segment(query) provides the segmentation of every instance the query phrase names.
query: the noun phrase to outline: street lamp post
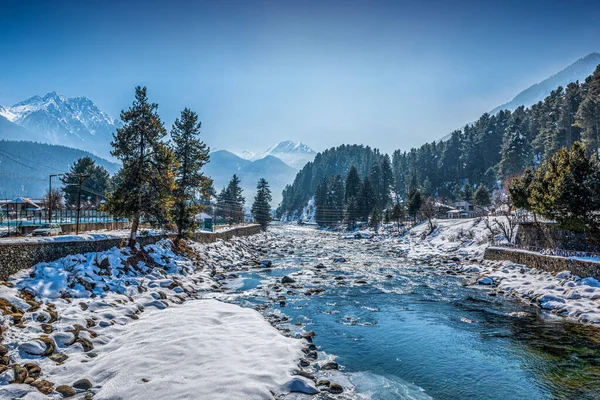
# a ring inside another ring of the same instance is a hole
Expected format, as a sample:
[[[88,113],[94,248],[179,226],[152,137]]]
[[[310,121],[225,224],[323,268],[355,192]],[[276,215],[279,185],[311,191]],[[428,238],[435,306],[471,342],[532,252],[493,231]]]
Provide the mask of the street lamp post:
[[[52,177],[63,176],[63,174],[53,174],[49,175],[49,182],[48,203],[48,210],[49,214],[48,215],[48,223],[52,223],[52,210],[53,206],[52,201],[52,187],[51,183],[52,181]]]

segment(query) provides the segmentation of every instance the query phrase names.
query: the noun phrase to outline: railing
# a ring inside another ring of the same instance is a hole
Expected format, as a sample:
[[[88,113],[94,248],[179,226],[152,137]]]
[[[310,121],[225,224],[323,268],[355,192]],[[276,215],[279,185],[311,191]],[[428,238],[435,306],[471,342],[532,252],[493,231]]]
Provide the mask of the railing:
[[[533,246],[529,246],[512,244],[502,243],[498,243],[493,239],[490,244],[495,247],[500,247],[512,249],[516,249],[530,251],[538,253],[542,255],[556,256],[567,257],[596,258],[600,258],[600,253],[596,252],[577,251],[571,250],[562,249],[546,248],[542,248]]]

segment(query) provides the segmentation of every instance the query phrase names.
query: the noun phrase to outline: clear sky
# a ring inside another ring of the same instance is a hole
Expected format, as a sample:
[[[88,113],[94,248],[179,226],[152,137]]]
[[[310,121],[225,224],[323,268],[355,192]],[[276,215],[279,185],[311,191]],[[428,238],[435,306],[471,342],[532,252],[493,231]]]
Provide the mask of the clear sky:
[[[600,50],[600,3],[596,1],[450,1],[258,1],[14,1],[0,0],[0,104],[10,105],[37,94],[41,95],[54,90],[66,96],[87,96],[114,118],[132,102],[134,85],[147,85],[150,99],[160,104],[159,111],[168,127],[186,105],[200,114],[205,141],[214,148],[262,150],[280,140],[300,140],[319,151],[342,143],[365,143],[389,152],[409,148],[443,136],[511,98],[522,89],[553,74],[588,53]]]

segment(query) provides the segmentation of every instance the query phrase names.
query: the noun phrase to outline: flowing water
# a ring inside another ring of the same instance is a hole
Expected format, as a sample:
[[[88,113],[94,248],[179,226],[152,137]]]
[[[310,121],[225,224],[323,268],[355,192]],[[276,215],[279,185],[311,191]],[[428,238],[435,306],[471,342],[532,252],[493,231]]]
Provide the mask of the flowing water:
[[[534,307],[497,296],[488,296],[488,291],[465,285],[470,277],[449,275],[443,268],[401,258],[393,241],[377,242],[369,240],[344,240],[339,235],[308,229],[275,228],[265,258],[273,259],[273,268],[246,272],[230,287],[239,303],[249,306],[266,305],[265,314],[290,318],[282,325],[290,329],[314,330],[321,359],[334,354],[343,371],[331,379],[351,384],[355,387],[344,395],[350,398],[395,399],[600,399],[600,337],[597,330],[574,324],[540,312]],[[277,292],[278,280],[286,274],[297,281]],[[304,294],[311,288],[325,289],[323,293]],[[338,257],[344,257],[346,262],[333,262]],[[321,262],[326,268],[315,268]]]

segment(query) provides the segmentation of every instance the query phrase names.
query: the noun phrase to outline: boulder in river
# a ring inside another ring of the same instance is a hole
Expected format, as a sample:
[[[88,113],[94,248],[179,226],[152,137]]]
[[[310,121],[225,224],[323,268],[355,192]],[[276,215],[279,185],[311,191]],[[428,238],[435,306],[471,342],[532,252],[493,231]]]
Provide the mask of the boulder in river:
[[[281,279],[281,283],[284,284],[289,284],[297,282],[292,278],[286,275]]]
[[[333,394],[339,394],[343,392],[343,387],[340,385],[336,383],[334,383],[329,386],[328,391]]]
[[[294,376],[286,385],[287,390],[290,392],[302,393],[307,394],[315,394],[320,392],[316,387],[313,381],[301,376]]]

